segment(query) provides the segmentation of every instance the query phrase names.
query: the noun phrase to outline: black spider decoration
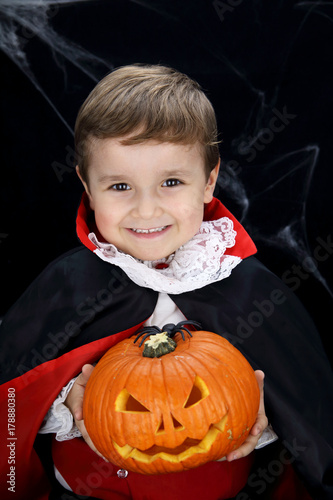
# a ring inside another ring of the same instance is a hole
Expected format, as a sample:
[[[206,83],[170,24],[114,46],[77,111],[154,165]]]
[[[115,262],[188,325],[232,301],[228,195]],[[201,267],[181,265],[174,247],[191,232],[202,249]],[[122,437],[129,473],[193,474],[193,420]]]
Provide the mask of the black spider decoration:
[[[201,329],[202,328],[201,324],[195,321],[190,320],[180,321],[177,325],[170,323],[164,325],[161,330],[159,327],[155,326],[142,327],[138,332],[139,332],[137,336],[134,341],[134,344],[143,334],[144,336],[139,345],[140,348],[143,343],[149,336],[154,335],[165,332],[169,338],[174,337],[177,332],[180,332],[183,340],[185,340],[184,331],[188,333],[192,337],[190,330],[183,325],[190,324],[197,327]]]

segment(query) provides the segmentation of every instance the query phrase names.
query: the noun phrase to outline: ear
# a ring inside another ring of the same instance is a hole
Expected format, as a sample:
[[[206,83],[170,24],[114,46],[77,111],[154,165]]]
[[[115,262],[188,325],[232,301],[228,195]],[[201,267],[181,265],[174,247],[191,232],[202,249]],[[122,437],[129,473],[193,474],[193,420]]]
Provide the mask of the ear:
[[[209,177],[207,183],[205,187],[204,199],[204,203],[208,203],[212,201],[213,197],[213,195],[217,180],[219,172],[220,164],[220,158],[215,168],[210,172]]]
[[[87,194],[89,199],[91,209],[94,210],[94,204],[93,199],[89,190],[89,186],[88,185],[83,179],[81,175],[79,170],[79,166],[77,164],[76,168],[76,172],[79,178],[82,183]]]

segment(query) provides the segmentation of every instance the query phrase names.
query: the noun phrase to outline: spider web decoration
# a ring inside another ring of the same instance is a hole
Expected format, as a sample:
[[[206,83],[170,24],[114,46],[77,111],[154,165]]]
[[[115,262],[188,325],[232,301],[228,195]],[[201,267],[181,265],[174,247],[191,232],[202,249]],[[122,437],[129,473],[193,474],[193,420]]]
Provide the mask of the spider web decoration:
[[[136,62],[167,64],[187,73],[200,82],[214,106],[220,131],[222,165],[216,194],[243,224],[257,244],[260,259],[299,295],[325,337],[333,295],[332,237],[330,222],[333,216],[331,197],[332,172],[331,165],[332,108],[331,87],[333,3],[320,1],[264,2],[226,2],[198,0],[185,0],[179,3],[166,0],[109,0],[0,0],[0,45],[4,72],[2,113],[5,132],[2,154],[2,211],[6,216],[0,228],[1,274],[8,287],[1,314],[5,312],[49,261],[77,244],[72,221],[68,221],[67,213],[75,213],[81,189],[74,179],[73,148],[73,125],[78,108],[98,80],[115,67]],[[22,241],[40,240],[43,232],[43,255],[37,255],[28,247],[22,260]],[[40,213],[48,213],[53,223],[46,225],[36,217]],[[327,258],[317,259],[315,250],[319,246]],[[61,173],[54,168],[55,162],[64,166]],[[320,304],[312,298],[320,296]]]

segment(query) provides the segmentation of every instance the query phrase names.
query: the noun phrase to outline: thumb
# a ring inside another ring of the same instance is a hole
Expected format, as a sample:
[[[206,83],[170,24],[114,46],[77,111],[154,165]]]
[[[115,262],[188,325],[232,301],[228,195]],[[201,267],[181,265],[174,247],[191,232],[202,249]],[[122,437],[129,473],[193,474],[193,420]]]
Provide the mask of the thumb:
[[[265,374],[262,370],[257,370],[256,369],[255,374],[258,384],[260,391],[261,395],[263,392],[264,386],[264,382]]]
[[[84,389],[93,371],[94,367],[90,364],[86,364],[82,367],[82,371],[76,381],[78,385],[79,385]]]
[[[87,364],[82,367],[82,371],[76,380],[67,398],[66,403],[73,415],[75,420],[79,421],[83,419],[83,401],[85,388],[94,368],[92,365]]]

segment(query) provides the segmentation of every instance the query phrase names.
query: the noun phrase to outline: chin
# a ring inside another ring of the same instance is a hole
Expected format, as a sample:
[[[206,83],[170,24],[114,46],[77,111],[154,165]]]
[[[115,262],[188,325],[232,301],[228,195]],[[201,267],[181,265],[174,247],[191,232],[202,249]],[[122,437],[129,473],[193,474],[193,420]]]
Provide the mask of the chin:
[[[170,255],[170,253],[166,255],[163,253],[141,253],[143,254],[137,253],[139,254],[132,254],[135,258],[144,261],[154,261],[166,258]]]
[[[164,245],[162,249],[154,248],[156,249],[141,249],[141,251],[137,248],[132,252],[130,252],[131,255],[137,259],[144,261],[154,261],[169,257],[169,255],[173,254],[176,250],[173,246],[170,245],[170,247],[164,247]]]

